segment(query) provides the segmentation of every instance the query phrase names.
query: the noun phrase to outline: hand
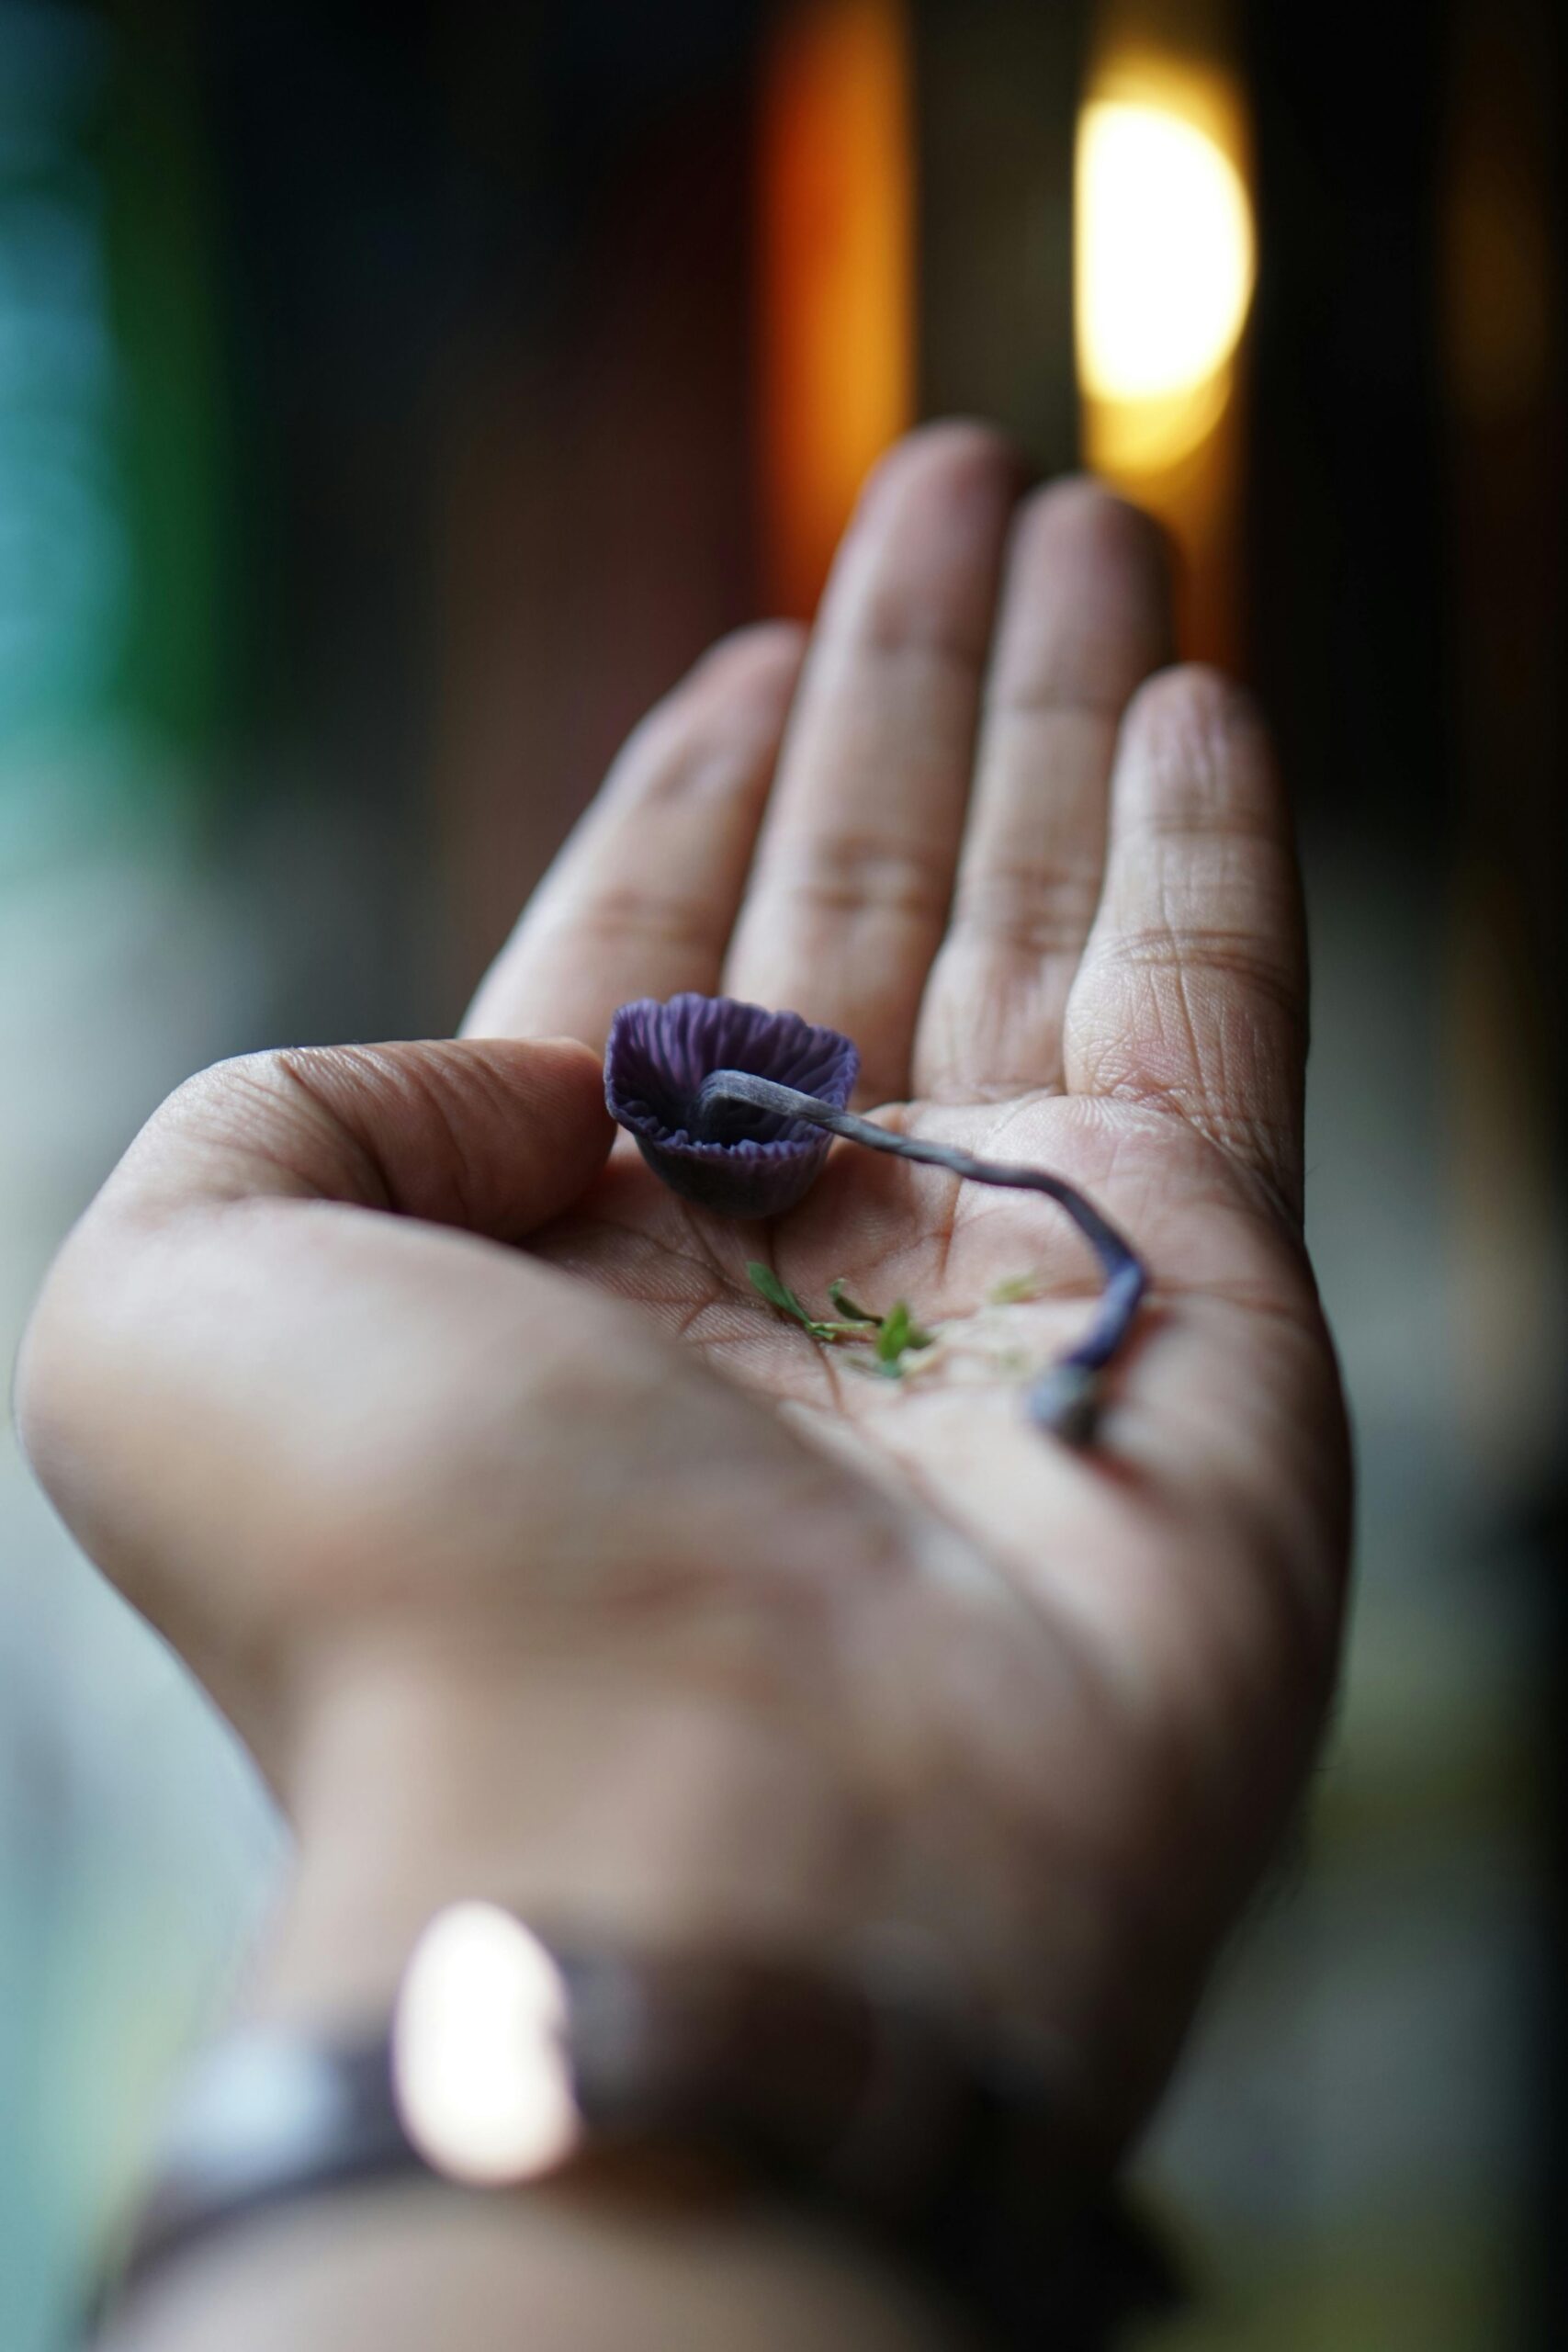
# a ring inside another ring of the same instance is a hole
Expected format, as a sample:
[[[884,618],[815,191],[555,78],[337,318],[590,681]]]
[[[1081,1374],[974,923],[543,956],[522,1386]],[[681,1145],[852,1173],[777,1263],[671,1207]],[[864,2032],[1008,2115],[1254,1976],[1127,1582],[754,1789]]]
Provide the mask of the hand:
[[[152,1125],[65,1252],[36,1321],[21,1391],[28,1448],[73,1525],[209,1681],[329,1850],[406,1887],[505,1893],[822,1941],[892,1917],[932,1930],[996,1996],[1029,2005],[1057,2032],[1086,2115],[1113,2142],[1157,2086],[1213,1951],[1301,1788],[1333,1666],[1346,1542],[1347,1457],[1337,1380],[1298,1230],[1304,964],[1289,824],[1258,718],[1215,677],[1156,669],[1168,630],[1160,553],[1147,525],[1085,483],[1019,503],[1012,460],[987,435],[950,426],[914,436],[878,473],[848,537],[811,648],[772,628],[721,646],[640,729],[479,995],[466,1044],[272,1056],[197,1080]],[[595,1055],[622,1000],[718,987],[847,1030],[880,1116],[1069,1176],[1116,1220],[1152,1264],[1156,1297],[1118,1379],[1100,1451],[1077,1456],[1021,1421],[1016,1372],[987,1371],[985,1299],[998,1279],[1038,1270],[1040,1302],[1008,1312],[1043,1354],[1086,1314],[1092,1276],[1080,1241],[1048,1205],[843,1150],[803,1206],[764,1238],[686,1210],[605,1129],[597,1091]],[[744,1262],[762,1254],[813,1305],[839,1275],[857,1295],[951,1328],[953,1377],[862,1381],[756,1298]]]
[[[1247,699],[1212,673],[1158,670],[1171,628],[1162,550],[1152,526],[1087,482],[1066,482],[1023,502],[1006,449],[962,425],[917,434],[875,476],[848,537],[810,646],[776,628],[723,646],[640,731],[479,992],[468,1026],[480,1035],[566,1031],[598,1047],[619,1001],[692,987],[793,1008],[856,1038],[873,1114],[993,1158],[1034,1162],[1072,1178],[1151,1261],[1156,1289],[1098,1457],[1043,1442],[1021,1419],[1016,1372],[975,1387],[942,1374],[900,1387],[867,1379],[758,1304],[744,1272],[757,1237],[691,1212],[651,1181],[625,1140],[588,1200],[537,1238],[541,1255],[649,1307],[727,1375],[776,1400],[811,1437],[952,1530],[1028,1603],[1042,1634],[1030,1810],[1051,1815],[1051,1855],[1110,1875],[1149,1949],[1204,1955],[1298,1789],[1334,1655],[1347,1537],[1348,1458],[1337,1372],[1301,1242],[1302,1121],[1306,1026],[1305,942],[1288,811],[1262,726]],[[818,1314],[833,1276],[877,1309],[901,1296],[957,1340],[998,1279],[1038,1267],[1047,1305],[1032,1315],[1037,1362],[1082,1327],[1096,1276],[1083,1243],[1045,1206],[843,1149],[803,1206],[767,1237],[774,1270]]]

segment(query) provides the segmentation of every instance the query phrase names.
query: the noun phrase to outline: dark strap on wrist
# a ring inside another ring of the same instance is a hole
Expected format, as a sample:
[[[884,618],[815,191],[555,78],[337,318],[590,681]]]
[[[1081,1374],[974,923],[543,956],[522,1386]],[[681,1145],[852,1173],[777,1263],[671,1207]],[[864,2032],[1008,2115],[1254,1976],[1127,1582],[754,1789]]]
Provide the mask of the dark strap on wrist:
[[[866,2233],[978,2309],[1002,2341],[1055,2347],[1101,2343],[1115,2307],[1166,2300],[1167,2278],[1134,2235],[1117,2226],[1103,2186],[1086,2186],[1042,2060],[1024,2038],[985,2025],[932,1973],[818,1972],[743,1957],[637,1952],[540,1935],[506,1921],[537,2004],[502,2003],[489,2052],[482,2006],[457,1975],[445,1996],[470,2050],[517,2078],[515,2157],[477,2121],[470,2165],[460,2115],[442,2117],[442,1989],[416,1952],[393,2020],[364,2035],[327,2038],[262,2026],[231,2034],[197,2064],[171,2117],[156,2174],[117,2279],[120,2295],[191,2245],[251,2216],[327,2191],[401,2175],[517,2188],[617,2158],[693,2154]],[[506,1915],[468,1905],[443,1918],[484,1912],[504,1959]]]

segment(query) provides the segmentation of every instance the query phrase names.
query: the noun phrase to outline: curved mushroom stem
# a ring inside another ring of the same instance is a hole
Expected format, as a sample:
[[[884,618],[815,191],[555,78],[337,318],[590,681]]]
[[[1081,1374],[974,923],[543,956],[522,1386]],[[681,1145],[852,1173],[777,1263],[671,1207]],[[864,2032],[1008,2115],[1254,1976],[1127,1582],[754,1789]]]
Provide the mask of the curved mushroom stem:
[[[1020,1164],[985,1160],[954,1148],[897,1134],[781,1083],[738,1070],[718,1070],[705,1080],[693,1108],[693,1134],[702,1137],[705,1113],[722,1104],[743,1104],[773,1115],[807,1122],[865,1148],[934,1167],[982,1184],[1034,1191],[1055,1200],[1089,1240],[1104,1271],[1105,1282],[1089,1329],[1081,1341],[1049,1365],[1029,1392],[1026,1407],[1032,1420],[1076,1446],[1093,1442],[1103,1396],[1103,1373],[1123,1342],[1148,1285],[1147,1269],[1123,1236],[1071,1184],[1051,1173]]]

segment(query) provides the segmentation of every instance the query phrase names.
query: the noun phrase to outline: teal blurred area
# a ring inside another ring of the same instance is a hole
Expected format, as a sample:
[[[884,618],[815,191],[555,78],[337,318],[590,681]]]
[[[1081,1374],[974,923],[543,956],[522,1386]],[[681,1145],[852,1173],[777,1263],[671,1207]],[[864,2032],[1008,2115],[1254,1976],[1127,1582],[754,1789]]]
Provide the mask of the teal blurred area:
[[[138,11],[0,0],[0,1332],[9,1354],[52,1250],[144,1117],[193,1069],[266,1042],[438,1032],[640,709],[760,594],[748,215],[756,10],[608,6],[556,11],[173,5]],[[1286,14],[1240,8],[1257,62],[1263,236],[1249,494],[1274,535],[1244,551],[1242,652],[1281,717],[1303,800],[1318,984],[1309,1157],[1314,1240],[1357,1412],[1362,1477],[1359,1590],[1344,1705],[1297,1843],[1225,1962],[1142,2180],[1199,2287],[1192,2312],[1156,2340],[1178,2352],[1485,2352],[1556,2341],[1546,2312],[1564,2166],[1555,1780],[1562,1627],[1550,1533],[1561,1512],[1560,966],[1530,963],[1538,899],[1561,839],[1530,796],[1560,771],[1562,659],[1527,674],[1529,646],[1561,642],[1562,578],[1529,552],[1562,518],[1497,482],[1526,426],[1442,409],[1435,329],[1408,369],[1379,308],[1439,178],[1335,182],[1333,158],[1379,153],[1372,103],[1401,85],[1339,72],[1356,11],[1330,8],[1319,120]],[[222,1724],[51,1520],[7,1434],[0,1443],[0,2352],[60,2352],[177,2057],[231,1998],[287,1854],[271,1804]],[[1077,42],[1093,11],[910,7],[923,180],[919,403],[998,410],[1049,468],[1072,462],[1065,214]],[[1451,650],[1475,613],[1505,616],[1494,670]],[[1528,0],[1455,4],[1454,21],[1537,22]],[[1450,534],[1402,539],[1399,517],[1441,508]],[[1476,809],[1506,817],[1502,850],[1477,855]]]
[[[253,919],[206,854],[224,666],[210,277],[200,247],[197,149],[166,96],[172,137],[155,148],[115,127],[125,69],[109,26],[83,10],[0,6],[0,1321],[10,1352],[51,1250],[157,1096],[189,1069],[231,1047],[257,1021],[261,944]],[[0,2338],[10,2352],[39,2352],[70,2339],[93,2246],[175,2055],[219,1997],[278,1857],[277,1831],[248,1766],[183,1673],[74,1554],[26,1477],[9,1431],[0,1442]],[[181,224],[173,240],[157,234],[158,213]]]

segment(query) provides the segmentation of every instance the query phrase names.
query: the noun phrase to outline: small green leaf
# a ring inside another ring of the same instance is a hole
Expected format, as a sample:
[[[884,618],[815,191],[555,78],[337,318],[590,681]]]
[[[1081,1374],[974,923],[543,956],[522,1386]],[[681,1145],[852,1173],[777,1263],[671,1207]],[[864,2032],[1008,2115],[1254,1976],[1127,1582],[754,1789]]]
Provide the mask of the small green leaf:
[[[907,1301],[897,1300],[879,1328],[874,1345],[875,1355],[883,1370],[891,1377],[901,1377],[903,1355],[931,1344],[931,1336],[914,1321]]]
[[[906,1344],[909,1319],[908,1304],[899,1299],[883,1321],[875,1343],[875,1353],[879,1362],[887,1366],[895,1366]]]
[[[829,1285],[829,1298],[840,1315],[851,1322],[871,1326],[880,1326],[883,1320],[881,1317],[860,1306],[847,1295],[842,1278],[835,1278]]]
[[[931,1336],[914,1322],[906,1301],[898,1301],[886,1319],[855,1305],[844,1293],[841,1281],[836,1279],[829,1288],[832,1302],[847,1319],[840,1321],[815,1318],[797,1296],[771,1268],[758,1261],[748,1261],[747,1272],[753,1289],[777,1311],[792,1318],[822,1344],[874,1347],[880,1371],[892,1377],[900,1377],[902,1354],[931,1344]]]
[[[795,1295],[773,1270],[761,1262],[749,1261],[747,1271],[753,1288],[776,1310],[799,1323],[813,1338],[825,1344],[867,1344],[873,1337],[873,1330],[854,1322],[838,1322],[814,1317]]]
[[[758,1261],[748,1261],[747,1271],[750,1281],[760,1295],[777,1310],[792,1317],[807,1329],[816,1332],[818,1327],[794,1293],[771,1268]]]

